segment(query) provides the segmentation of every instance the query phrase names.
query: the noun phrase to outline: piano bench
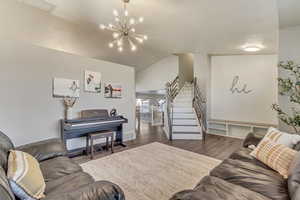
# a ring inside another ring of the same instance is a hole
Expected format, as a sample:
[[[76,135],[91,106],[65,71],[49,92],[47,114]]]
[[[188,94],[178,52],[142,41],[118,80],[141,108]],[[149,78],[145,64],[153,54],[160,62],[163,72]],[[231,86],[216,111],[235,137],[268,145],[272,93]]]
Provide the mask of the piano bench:
[[[86,152],[88,156],[90,150],[91,154],[91,159],[94,159],[94,150],[95,152],[94,145],[94,140],[104,138],[106,138],[106,148],[108,152],[109,146],[109,138],[111,138],[110,146],[111,148],[111,152],[114,153],[113,147],[114,145],[114,136],[113,132],[109,131],[102,131],[100,132],[92,133],[88,134],[87,138],[86,139]],[[101,146],[100,146],[102,150],[103,150]]]

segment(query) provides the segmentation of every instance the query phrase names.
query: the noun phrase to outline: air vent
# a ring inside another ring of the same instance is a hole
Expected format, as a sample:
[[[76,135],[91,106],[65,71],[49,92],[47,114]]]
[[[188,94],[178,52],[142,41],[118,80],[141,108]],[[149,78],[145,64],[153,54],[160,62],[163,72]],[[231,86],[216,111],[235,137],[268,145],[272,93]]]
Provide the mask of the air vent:
[[[55,8],[55,5],[50,3],[45,0],[18,0],[19,2],[35,7],[45,11],[50,12]]]

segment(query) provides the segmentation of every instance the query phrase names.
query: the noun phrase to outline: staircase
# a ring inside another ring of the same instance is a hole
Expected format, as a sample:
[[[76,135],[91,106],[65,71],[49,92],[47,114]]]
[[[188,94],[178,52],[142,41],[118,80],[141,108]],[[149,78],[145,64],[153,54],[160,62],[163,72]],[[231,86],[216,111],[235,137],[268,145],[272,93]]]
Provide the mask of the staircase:
[[[176,96],[173,101],[173,110],[172,133],[172,139],[177,140],[183,139],[186,140],[200,140],[202,139],[201,128],[196,114],[193,107],[193,101],[194,95],[193,84],[189,83],[185,83],[185,84],[181,89]]]

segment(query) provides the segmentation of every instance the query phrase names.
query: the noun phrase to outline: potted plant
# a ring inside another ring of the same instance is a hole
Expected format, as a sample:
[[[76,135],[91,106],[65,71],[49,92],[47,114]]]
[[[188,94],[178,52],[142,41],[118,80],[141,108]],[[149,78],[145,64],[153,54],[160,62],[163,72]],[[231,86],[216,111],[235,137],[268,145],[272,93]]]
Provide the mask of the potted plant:
[[[289,61],[285,62],[280,62],[278,67],[288,72],[289,77],[285,78],[278,78],[279,90],[279,94],[284,96],[288,96],[289,97],[289,101],[295,106],[291,107],[291,111],[289,114],[287,111],[283,111],[283,110],[279,105],[275,104],[272,106],[275,111],[277,111],[279,119],[284,123],[292,127],[294,130],[296,134],[300,134],[299,132],[300,122],[300,112],[299,108],[300,102],[300,65],[292,61]]]

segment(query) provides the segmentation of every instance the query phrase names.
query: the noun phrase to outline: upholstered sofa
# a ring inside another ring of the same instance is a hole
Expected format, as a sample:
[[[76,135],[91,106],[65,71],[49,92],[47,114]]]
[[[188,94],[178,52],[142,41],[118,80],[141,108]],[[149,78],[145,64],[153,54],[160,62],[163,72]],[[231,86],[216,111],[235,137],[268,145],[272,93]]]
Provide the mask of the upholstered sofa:
[[[115,184],[105,181],[96,181],[88,174],[82,171],[81,167],[66,156],[66,152],[64,147],[59,139],[54,139],[23,146],[16,149],[18,150],[26,152],[32,155],[40,162],[40,166],[46,183],[46,189],[45,193],[46,197],[42,200],[125,200],[123,191]],[[13,200],[17,199],[13,194],[10,188],[6,175],[8,154],[11,149],[15,149],[13,144],[7,136],[0,132],[0,200]]]
[[[300,185],[300,170],[286,180],[281,175],[264,164],[251,156],[250,155],[251,150],[247,147],[250,145],[257,145],[264,135],[263,133],[250,133],[244,141],[243,147],[236,152],[232,154],[229,158],[224,160],[221,164],[211,171],[209,176],[204,177],[196,186],[193,190],[188,190],[180,192],[174,195],[170,200],[291,200],[300,200],[300,187],[295,191],[289,190],[288,185]],[[300,142],[293,148],[298,151],[300,150]],[[297,168],[300,168],[299,162]]]

